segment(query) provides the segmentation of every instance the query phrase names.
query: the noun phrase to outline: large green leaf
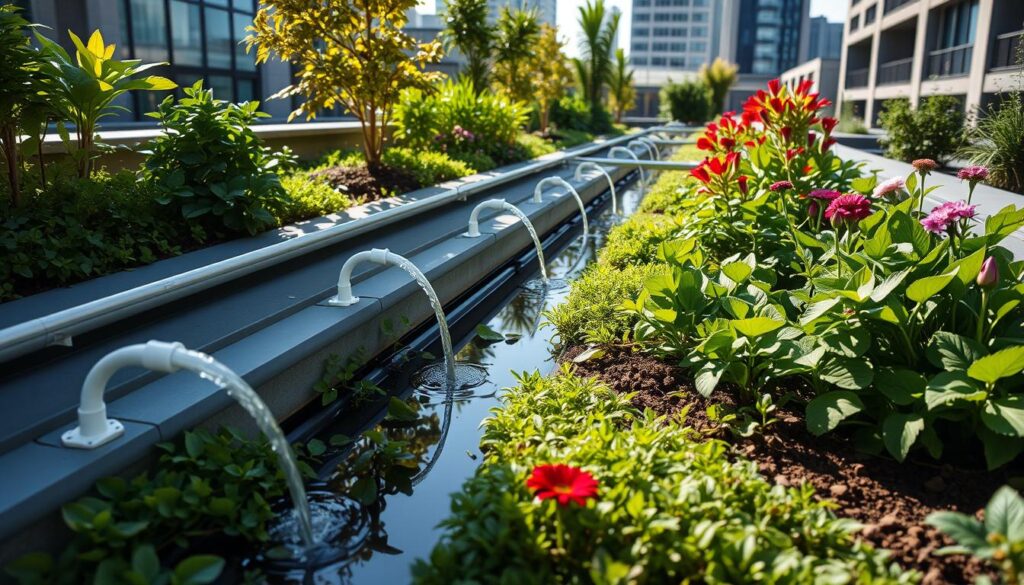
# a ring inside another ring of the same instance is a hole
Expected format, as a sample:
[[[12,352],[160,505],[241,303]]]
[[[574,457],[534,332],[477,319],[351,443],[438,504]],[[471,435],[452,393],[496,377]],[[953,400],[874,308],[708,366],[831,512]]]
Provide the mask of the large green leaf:
[[[848,417],[863,411],[865,407],[861,399],[853,392],[840,390],[825,393],[811,400],[808,404],[806,410],[806,419],[808,430],[815,435],[820,435],[833,430],[844,420]]]
[[[999,351],[974,361],[967,370],[968,375],[975,379],[988,383],[994,383],[1001,379],[1014,375],[1024,370],[1024,346],[1014,346]]]
[[[875,388],[895,404],[902,405],[908,405],[912,403],[925,391],[926,381],[922,375],[914,371],[904,368],[893,368],[883,367],[876,372],[874,383]]]
[[[926,424],[922,415],[915,413],[894,413],[885,418],[882,425],[883,441],[890,454],[899,461],[903,461]]]
[[[973,339],[943,331],[938,331],[932,337],[927,347],[926,354],[929,361],[936,367],[948,370],[967,370],[973,362],[983,357],[986,353],[983,347]]]
[[[743,336],[751,338],[756,338],[776,330],[784,326],[786,322],[768,317],[751,317],[753,318],[731,320],[730,325]]]
[[[736,283],[741,283],[749,277],[753,270],[748,264],[742,261],[735,261],[721,266],[721,272],[731,280]]]
[[[987,539],[987,533],[982,523],[970,516],[956,512],[943,511],[930,514],[925,521],[948,536],[960,546],[950,548],[949,552],[974,552],[988,546]]]
[[[938,374],[928,381],[925,393],[925,402],[928,409],[932,410],[949,406],[958,401],[980,401],[986,398],[989,394],[962,371],[947,371]]]
[[[1024,500],[1018,492],[1009,486],[1002,486],[995,494],[986,507],[984,523],[987,531],[1004,535],[1011,542],[1019,542],[1024,541]]]
[[[874,376],[873,368],[870,362],[864,359],[834,356],[824,361],[818,370],[818,375],[824,381],[835,385],[841,388],[851,390],[858,390],[866,388],[872,383]]]
[[[847,326],[829,331],[821,335],[821,343],[831,352],[844,357],[855,358],[862,356],[871,346],[872,338],[867,328],[859,325],[855,322],[850,322]]]
[[[1024,449],[1024,439],[1002,435],[994,432],[981,425],[976,431],[983,444],[987,467],[990,471],[1001,467],[1014,460]]]
[[[1020,438],[1024,438],[1024,396],[1018,395],[994,399],[987,402],[981,414],[981,419],[987,427],[998,434]]]
[[[942,275],[925,277],[917,280],[910,284],[907,289],[906,294],[909,299],[915,302],[920,303],[934,296],[940,292],[949,284],[959,271],[959,266]]]
[[[720,363],[714,362],[709,362],[704,364],[698,372],[694,379],[696,390],[705,398],[709,397],[717,386],[725,370],[724,366]]]

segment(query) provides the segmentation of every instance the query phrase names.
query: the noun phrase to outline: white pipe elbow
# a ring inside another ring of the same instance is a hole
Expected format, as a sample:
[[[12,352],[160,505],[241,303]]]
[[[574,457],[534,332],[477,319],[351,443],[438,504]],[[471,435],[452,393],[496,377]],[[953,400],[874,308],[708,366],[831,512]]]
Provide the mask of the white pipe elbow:
[[[465,236],[473,238],[480,237],[479,224],[479,215],[482,210],[487,208],[502,209],[507,209],[510,205],[503,199],[491,199],[480,203],[472,210],[468,225],[468,230]]]
[[[358,303],[360,299],[352,294],[351,276],[355,266],[362,262],[367,261],[386,266],[389,262],[390,251],[386,249],[372,249],[368,251],[360,252],[350,257],[343,266],[339,274],[336,296],[327,301],[327,305],[346,307]]]
[[[538,203],[542,203],[542,194],[545,188],[550,185],[553,186],[560,186],[571,187],[562,177],[553,176],[551,177],[546,177],[539,182],[535,188],[533,202]]]
[[[109,353],[96,363],[87,375],[82,387],[80,406],[78,412],[79,426],[62,434],[62,444],[71,448],[94,449],[124,435],[124,425],[118,421],[107,418],[104,397],[106,387],[111,377],[122,368],[135,366],[161,372],[170,373],[179,369],[174,363],[176,352],[184,349],[183,344],[152,341],[147,343],[128,346]]]

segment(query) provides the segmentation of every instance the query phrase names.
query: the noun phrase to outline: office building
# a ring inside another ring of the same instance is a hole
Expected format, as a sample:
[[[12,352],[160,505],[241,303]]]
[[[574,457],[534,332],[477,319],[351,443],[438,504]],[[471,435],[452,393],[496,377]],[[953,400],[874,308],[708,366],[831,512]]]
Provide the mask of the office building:
[[[541,22],[549,24],[553,26],[556,24],[557,6],[557,0],[488,0],[488,4],[490,11],[490,18],[495,21],[503,7],[516,8],[523,8],[529,10],[536,10]],[[438,4],[443,3],[443,0],[439,0]]]
[[[1015,87],[1015,56],[1024,36],[1024,2],[1015,0],[850,0],[840,71],[839,108],[845,107],[874,127],[887,100],[905,99],[915,106],[925,97],[933,95],[953,95],[960,99],[968,113],[994,102],[999,92]]]
[[[818,58],[825,60],[834,60],[838,61],[841,57],[843,42],[844,24],[840,22],[836,23],[830,22],[823,16],[810,18],[808,40],[808,50],[807,59],[812,60]]]

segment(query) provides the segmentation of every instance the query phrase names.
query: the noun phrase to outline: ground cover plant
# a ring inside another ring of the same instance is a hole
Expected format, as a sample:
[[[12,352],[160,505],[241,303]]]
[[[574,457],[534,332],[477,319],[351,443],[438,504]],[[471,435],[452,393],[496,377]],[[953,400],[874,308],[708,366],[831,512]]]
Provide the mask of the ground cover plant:
[[[587,295],[571,293],[567,305],[551,312],[559,334],[590,349],[567,352],[581,369],[595,360],[594,374],[605,376],[635,355],[649,356],[677,370],[669,374],[627,368],[620,390],[629,393],[631,384],[666,396],[643,401],[665,411],[687,405],[711,405],[700,423],[726,432],[767,469],[801,477],[841,503],[842,511],[883,529],[872,529],[871,540],[895,548],[900,559],[937,579],[957,582],[986,571],[982,562],[945,561],[931,554],[949,542],[923,520],[946,505],[973,514],[997,487],[1020,473],[1020,455],[1024,445],[1024,396],[1020,391],[1024,363],[1021,264],[999,243],[1024,224],[1024,212],[1011,205],[979,222],[971,200],[975,186],[986,179],[986,169],[965,169],[958,199],[935,205],[929,177],[939,165],[930,159],[916,160],[910,176],[885,179],[833,155],[835,120],[818,113],[829,104],[803,86],[791,91],[774,82],[750,99],[741,115],[724,117],[708,125],[698,143],[708,157],[687,179],[681,173],[661,179],[643,210],[666,215],[677,227],[652,230],[650,216],[640,215],[616,228],[598,262],[610,267],[657,264],[664,270],[647,280],[638,295],[620,297],[619,310],[637,321],[632,332],[604,335],[600,323],[567,318],[593,302],[607,310],[618,303],[598,290],[622,290],[607,274],[585,283]],[[870,457],[866,478],[847,471],[861,457]],[[957,476],[971,478],[972,489],[950,489]],[[938,464],[950,474],[929,472]],[[749,441],[750,433],[770,440]]]
[[[748,582],[791,583],[824,582],[913,583],[918,576],[889,563],[884,552],[874,550],[856,536],[857,524],[834,517],[826,504],[815,500],[809,488],[775,486],[760,476],[752,462],[727,458],[724,442],[702,440],[684,425],[633,409],[626,397],[614,394],[605,385],[564,371],[552,378],[523,373],[485,425],[481,444],[486,459],[452,500],[452,516],[442,523],[443,536],[428,559],[418,562],[413,571],[416,583],[445,583],[460,579],[484,583],[592,582],[596,583],[675,582],[733,583]]]

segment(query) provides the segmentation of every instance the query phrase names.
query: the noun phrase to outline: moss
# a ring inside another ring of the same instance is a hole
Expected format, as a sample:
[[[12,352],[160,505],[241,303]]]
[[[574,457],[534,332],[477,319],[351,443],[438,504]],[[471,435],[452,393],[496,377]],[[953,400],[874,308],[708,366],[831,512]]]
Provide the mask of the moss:
[[[637,298],[647,279],[668,269],[662,265],[645,265],[627,266],[621,270],[606,265],[594,264],[578,279],[574,281],[567,299],[546,314],[548,322],[555,327],[559,341],[565,345],[594,341],[610,342],[620,339],[632,329],[637,320],[635,314],[624,313],[618,310],[624,300]]]
[[[672,216],[660,214],[639,213],[610,231],[605,246],[601,251],[598,259],[601,264],[617,268],[623,268],[630,265],[646,264],[656,261],[658,249],[661,243],[672,238],[679,229],[678,220]]]

